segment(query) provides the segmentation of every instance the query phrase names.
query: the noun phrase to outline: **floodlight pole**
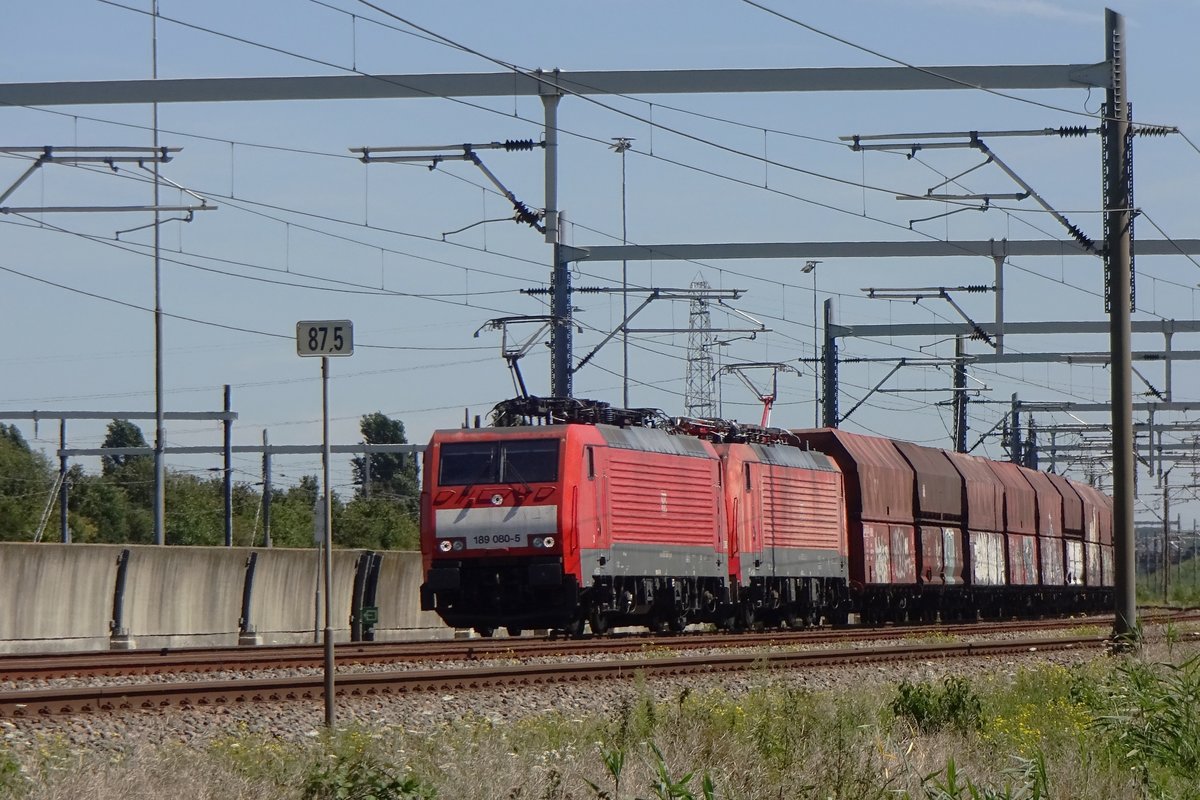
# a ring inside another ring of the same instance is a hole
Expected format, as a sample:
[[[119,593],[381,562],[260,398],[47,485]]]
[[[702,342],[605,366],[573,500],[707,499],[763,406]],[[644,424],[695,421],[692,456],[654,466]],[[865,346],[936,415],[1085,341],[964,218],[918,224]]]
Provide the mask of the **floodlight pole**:
[[[164,451],[165,447],[163,359],[163,313],[161,299],[161,219],[159,210],[160,190],[159,159],[153,160],[153,204],[155,208],[153,223],[154,320],[155,432],[154,455],[154,491],[153,508],[155,544],[165,545],[165,466]],[[158,1],[152,0],[152,79],[157,81],[157,33]],[[159,146],[158,102],[152,104],[152,144],[156,151]]]

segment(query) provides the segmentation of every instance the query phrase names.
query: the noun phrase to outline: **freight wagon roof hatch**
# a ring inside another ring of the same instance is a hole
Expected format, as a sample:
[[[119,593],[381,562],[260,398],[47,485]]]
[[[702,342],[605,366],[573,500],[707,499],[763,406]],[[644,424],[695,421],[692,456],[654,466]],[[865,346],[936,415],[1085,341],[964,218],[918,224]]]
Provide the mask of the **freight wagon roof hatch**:
[[[1030,469],[1022,469],[1021,473],[1034,489],[1037,503],[1038,521],[1038,535],[1062,537],[1063,533],[1063,502],[1061,496],[1051,480],[1048,474]]]
[[[1028,481],[1023,478],[1018,465],[1008,462],[989,461],[989,466],[1004,486],[1004,503],[1006,526],[1007,532],[1034,536],[1037,532],[1036,496]]]
[[[964,479],[965,516],[967,528],[977,532],[987,531],[996,532],[1003,531],[1003,506],[1004,498],[1003,487],[996,475],[989,467],[987,459],[962,453],[943,451]]]
[[[913,470],[889,440],[829,428],[791,431],[802,444],[828,454],[845,474],[848,506],[866,521],[906,524],[913,525]]]
[[[925,447],[907,442],[897,441],[893,443],[915,472],[914,502],[917,520],[922,521],[952,522],[961,525],[963,514],[963,478],[941,450]]]

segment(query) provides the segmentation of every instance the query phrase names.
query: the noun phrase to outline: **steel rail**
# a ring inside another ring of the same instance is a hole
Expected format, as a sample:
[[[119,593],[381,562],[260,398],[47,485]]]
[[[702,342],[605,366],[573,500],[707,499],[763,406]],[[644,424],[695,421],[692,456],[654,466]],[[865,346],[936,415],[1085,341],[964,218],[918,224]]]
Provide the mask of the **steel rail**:
[[[735,634],[686,633],[682,634],[632,634],[580,639],[559,639],[546,637],[388,642],[363,642],[338,645],[337,663],[342,666],[400,661],[476,661],[497,658],[526,658],[633,652],[650,649],[688,650],[693,649],[820,645],[841,642],[945,636],[980,636],[989,634],[1077,628],[1112,624],[1112,615],[1081,618],[1007,622],[840,628],[783,629]],[[122,651],[94,651],[34,654],[0,654],[0,680],[15,681],[35,679],[175,673],[320,667],[324,655],[320,645],[262,645]],[[1146,615],[1146,623],[1200,619],[1200,612]]]
[[[1084,648],[1100,648],[1108,643],[1099,635],[973,643],[933,643],[890,647],[805,651],[777,651],[628,659],[617,661],[567,662],[506,665],[440,670],[338,674],[337,696],[358,697],[433,691],[447,692],[506,687],[523,687],[603,679],[627,679],[641,674],[648,677],[693,675],[720,672],[893,662],[920,659],[975,657]],[[325,696],[322,674],[281,678],[54,688],[0,693],[0,718],[27,718],[71,714],[215,707],[244,703],[314,701]]]

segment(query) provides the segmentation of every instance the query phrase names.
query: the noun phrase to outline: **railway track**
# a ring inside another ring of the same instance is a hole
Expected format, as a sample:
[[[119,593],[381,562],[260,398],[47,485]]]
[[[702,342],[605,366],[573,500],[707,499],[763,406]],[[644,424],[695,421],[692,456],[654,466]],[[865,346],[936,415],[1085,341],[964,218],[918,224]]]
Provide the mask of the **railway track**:
[[[1074,619],[944,625],[800,629],[728,634],[690,632],[676,635],[636,634],[570,639],[542,637],[339,644],[336,649],[336,661],[341,666],[398,662],[444,661],[471,661],[504,658],[530,658],[666,650],[822,645],[849,642],[936,636],[977,636],[989,634],[1055,630],[1111,625],[1112,617],[1091,617]],[[315,645],[164,649],[137,651],[105,651],[0,655],[0,679],[12,681],[93,676],[126,676],[170,673],[322,667],[323,647]]]
[[[777,630],[736,634],[688,633],[672,635],[637,634],[571,639],[536,637],[407,642],[349,643],[336,646],[336,659],[339,666],[400,662],[451,661],[552,657],[604,653],[635,653],[648,650],[730,649],[763,647],[814,646],[850,642],[929,637],[981,636],[989,634],[1078,629],[1113,624],[1110,616],[1084,618],[971,624]],[[118,676],[321,667],[324,657],[322,645],[163,649],[139,651],[102,651],[0,656],[0,679],[12,681],[93,676]],[[1145,622],[1200,620],[1200,612],[1145,615]]]
[[[639,674],[647,676],[678,676],[724,672],[987,656],[1084,648],[1099,649],[1107,644],[1102,636],[1074,636],[966,643],[931,643],[865,648],[844,648],[809,651],[790,650],[647,657],[617,660],[494,665],[461,668],[339,674],[335,694],[344,698],[437,691],[441,692],[510,687],[523,687],[593,680],[627,679]],[[74,686],[0,693],[0,718],[23,718],[111,712],[215,707],[250,703],[316,701],[325,695],[322,675],[275,678],[101,686]]]

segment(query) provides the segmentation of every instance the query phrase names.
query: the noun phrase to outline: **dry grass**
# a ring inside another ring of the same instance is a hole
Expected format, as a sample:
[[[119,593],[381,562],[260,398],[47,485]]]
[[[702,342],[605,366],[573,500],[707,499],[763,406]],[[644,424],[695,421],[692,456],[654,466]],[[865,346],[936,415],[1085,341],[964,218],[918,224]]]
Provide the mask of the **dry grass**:
[[[241,735],[219,740],[202,751],[178,745],[136,748],[115,762],[46,747],[28,768],[26,783],[4,773],[5,753],[0,750],[0,798],[51,800],[86,797],[101,800],[180,800],[184,798],[325,798],[336,788],[359,789],[369,782],[390,787],[379,798],[437,797],[458,800],[565,800],[702,797],[706,774],[722,800],[774,798],[1061,798],[1098,797],[1139,800],[1153,794],[1145,780],[1158,779],[1159,796],[1191,800],[1197,790],[1163,772],[1139,774],[1113,745],[1114,730],[1097,727],[1095,719],[1112,701],[1102,688],[1121,674],[1104,660],[1082,669],[1047,665],[1009,671],[971,684],[966,690],[979,704],[965,722],[953,723],[954,711],[918,724],[893,687],[817,694],[790,686],[785,676],[763,672],[744,693],[682,691],[667,702],[656,702],[645,688],[602,718],[560,713],[503,725],[468,717],[421,735],[394,728],[359,729],[304,746]],[[1179,662],[1200,652],[1196,644],[1148,647],[1142,658]],[[935,700],[947,687],[933,682],[921,690]]]

